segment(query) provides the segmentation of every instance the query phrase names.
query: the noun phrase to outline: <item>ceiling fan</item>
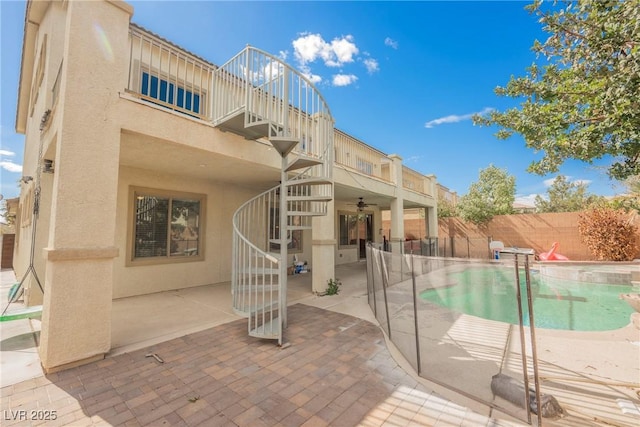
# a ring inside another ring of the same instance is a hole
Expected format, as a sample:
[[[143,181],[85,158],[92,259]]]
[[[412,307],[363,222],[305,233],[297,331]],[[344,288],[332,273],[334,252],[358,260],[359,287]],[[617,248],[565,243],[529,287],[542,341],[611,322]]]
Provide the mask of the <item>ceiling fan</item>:
[[[365,210],[363,209],[369,206],[376,206],[376,204],[368,204],[363,201],[363,197],[359,197],[359,200],[357,204],[349,204],[357,206],[359,212]]]

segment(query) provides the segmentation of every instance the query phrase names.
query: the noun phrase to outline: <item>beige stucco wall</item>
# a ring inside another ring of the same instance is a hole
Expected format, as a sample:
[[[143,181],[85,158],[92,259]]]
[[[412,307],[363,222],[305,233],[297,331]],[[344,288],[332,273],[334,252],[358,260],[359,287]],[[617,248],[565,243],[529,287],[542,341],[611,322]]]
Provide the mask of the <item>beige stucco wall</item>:
[[[114,266],[114,278],[113,297],[116,298],[221,282],[230,280],[231,252],[231,218],[235,209],[253,194],[249,191],[229,185],[167,174],[157,171],[149,171],[121,166],[119,172],[116,245],[119,249],[120,256],[116,259]],[[130,206],[133,202],[130,198],[130,186],[150,188],[164,190],[205,194],[207,199],[203,248],[205,260],[199,261],[175,263],[160,263],[149,265],[127,266],[127,244],[131,236]]]
[[[51,198],[53,175],[42,174],[38,180],[39,155],[42,148],[42,158],[53,158],[56,135],[55,128],[51,123],[53,116],[45,129],[40,132],[41,119],[47,110],[55,109],[52,91],[63,56],[66,28],[66,12],[59,1],[47,4],[38,5],[45,13],[39,25],[33,22],[27,24],[35,34],[33,42],[29,41],[29,45],[25,47],[25,55],[35,58],[32,74],[21,83],[27,86],[29,99],[37,99],[33,107],[27,108],[26,121],[25,148],[23,155],[23,176],[29,176],[34,179],[27,183],[20,183],[22,196],[19,215],[17,219],[14,270],[19,281],[24,277],[25,300],[28,305],[41,304],[43,296],[32,274],[26,275],[29,267],[33,225],[33,210],[26,206],[31,206],[23,197],[30,192],[32,195],[39,183],[41,190],[35,245],[36,249],[33,261],[34,269],[41,283],[46,280],[45,261],[40,248],[47,247],[51,208]],[[38,67],[42,66],[42,81],[38,84]],[[22,225],[25,218],[30,224],[26,226]],[[46,54],[41,55],[43,47]],[[41,57],[44,61],[40,65]]]
[[[64,38],[64,58],[60,81],[59,97],[46,132],[52,136],[47,155],[54,155],[55,167],[51,189],[48,242],[44,250],[46,260],[41,338],[39,349],[42,364],[46,371],[56,370],[69,364],[100,357],[110,349],[110,304],[113,280],[113,259],[118,253],[114,246],[116,199],[120,130],[117,124],[108,119],[117,100],[117,90],[127,78],[128,27],[131,9],[118,2],[64,2],[64,18],[50,27],[53,33]],[[28,124],[29,135],[39,135],[35,129],[36,119]],[[55,79],[58,70],[47,70],[48,78]],[[50,13],[43,22],[57,16]]]
[[[359,261],[358,247],[340,247],[339,242],[339,215],[345,213],[354,214],[358,213],[356,206],[343,201],[336,201],[335,204],[336,209],[335,222],[335,230],[334,230],[336,242],[335,249],[335,264],[338,265],[350,263]],[[373,214],[373,239],[374,243],[382,243],[382,234],[379,233],[380,228],[382,227],[381,212],[379,208],[373,206],[369,206],[361,213],[368,214]]]
[[[23,174],[36,177],[40,156],[54,160],[55,174],[41,176],[41,195],[35,258],[35,266],[45,290],[44,298],[32,283],[29,287],[30,303],[44,303],[40,354],[44,369],[53,370],[67,364],[102,356],[110,349],[111,299],[226,281],[231,279],[232,214],[241,204],[263,190],[255,183],[277,182],[280,160],[268,143],[249,141],[240,136],[220,131],[212,125],[141,101],[126,91],[129,74],[129,22],[132,9],[120,1],[38,2],[39,29],[34,16],[29,17],[30,36],[25,40],[24,55],[39,58],[38,50],[47,33],[47,48],[42,85],[32,113],[19,117],[27,132]],[[127,266],[127,244],[131,234],[130,186],[204,194],[207,202],[203,261],[137,266]],[[333,278],[333,265],[357,261],[358,248],[338,249],[338,211],[357,211],[343,202],[331,202],[327,218],[314,218],[315,230],[303,232],[303,252],[296,255],[299,260],[308,262],[314,273],[314,290],[324,290],[327,278]],[[32,225],[18,230],[16,245],[16,273],[21,276],[28,266]],[[362,177],[369,185],[368,190],[392,197],[398,189],[391,183]],[[352,174],[336,167],[335,180],[347,186],[362,186]],[[374,208],[374,241],[382,241],[380,211]],[[211,176],[197,170],[199,156],[208,156]],[[26,70],[20,85],[31,85],[34,78]],[[59,71],[59,97],[54,101],[52,90]],[[51,110],[47,125],[40,131],[40,122],[46,110]],[[21,111],[28,102],[21,94]],[[31,71],[35,75],[38,63],[37,59]]]

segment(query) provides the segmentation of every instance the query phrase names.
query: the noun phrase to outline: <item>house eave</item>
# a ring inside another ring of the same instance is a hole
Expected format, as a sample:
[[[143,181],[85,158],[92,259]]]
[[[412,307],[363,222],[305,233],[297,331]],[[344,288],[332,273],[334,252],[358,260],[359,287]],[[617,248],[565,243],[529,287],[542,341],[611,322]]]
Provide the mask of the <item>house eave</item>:
[[[22,52],[18,89],[18,96],[16,112],[16,120],[15,129],[17,133],[25,134],[26,130],[26,125],[28,116],[31,82],[35,60],[34,49],[35,51],[35,42],[40,24],[46,11],[50,4],[50,1],[37,1],[29,0],[26,5]]]
[[[21,64],[18,87],[15,129],[17,133],[25,134],[28,116],[34,66],[35,64],[35,43],[40,25],[48,9],[51,5],[52,1],[61,1],[59,0],[28,0],[26,6]],[[107,0],[112,4],[132,16],[133,12],[133,7],[124,1],[120,0]]]

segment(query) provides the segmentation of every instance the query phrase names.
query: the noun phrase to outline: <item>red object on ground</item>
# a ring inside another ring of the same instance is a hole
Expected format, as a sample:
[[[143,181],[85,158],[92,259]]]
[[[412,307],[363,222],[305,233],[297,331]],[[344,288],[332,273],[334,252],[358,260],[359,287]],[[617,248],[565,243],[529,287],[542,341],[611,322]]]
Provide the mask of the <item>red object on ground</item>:
[[[566,261],[570,259],[562,254],[556,253],[557,247],[558,249],[559,243],[557,242],[553,242],[551,249],[547,252],[540,253],[539,255],[539,259],[543,261]]]

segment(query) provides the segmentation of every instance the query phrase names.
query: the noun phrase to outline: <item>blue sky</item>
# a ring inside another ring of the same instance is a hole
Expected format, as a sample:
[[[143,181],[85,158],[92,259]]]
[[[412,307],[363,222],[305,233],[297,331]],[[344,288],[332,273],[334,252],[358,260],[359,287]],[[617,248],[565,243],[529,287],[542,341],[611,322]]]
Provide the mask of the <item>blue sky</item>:
[[[530,49],[534,40],[546,38],[536,18],[523,9],[528,2],[520,1],[331,2],[203,1],[131,1],[135,11],[132,21],[220,66],[248,44],[277,55],[309,76],[328,102],[338,128],[389,154],[400,154],[407,166],[426,174],[435,174],[440,183],[463,195],[482,169],[492,164],[515,176],[518,200],[532,200],[535,194],[545,194],[547,187],[556,175],[540,176],[525,172],[531,161],[542,157],[526,146],[517,135],[503,142],[494,138],[495,129],[472,126],[471,114],[492,109],[502,110],[518,104],[515,100],[499,98],[492,92],[497,85],[506,85],[511,75],[521,76],[536,58]],[[1,193],[7,198],[18,196],[17,182],[21,175],[23,136],[15,134],[15,113],[25,5],[23,1],[0,0],[1,38],[1,145],[0,152]],[[568,161],[559,172],[573,181],[587,181],[591,193],[607,195],[624,192],[624,188],[608,178],[604,170],[611,161],[603,160],[591,165],[576,161]]]

